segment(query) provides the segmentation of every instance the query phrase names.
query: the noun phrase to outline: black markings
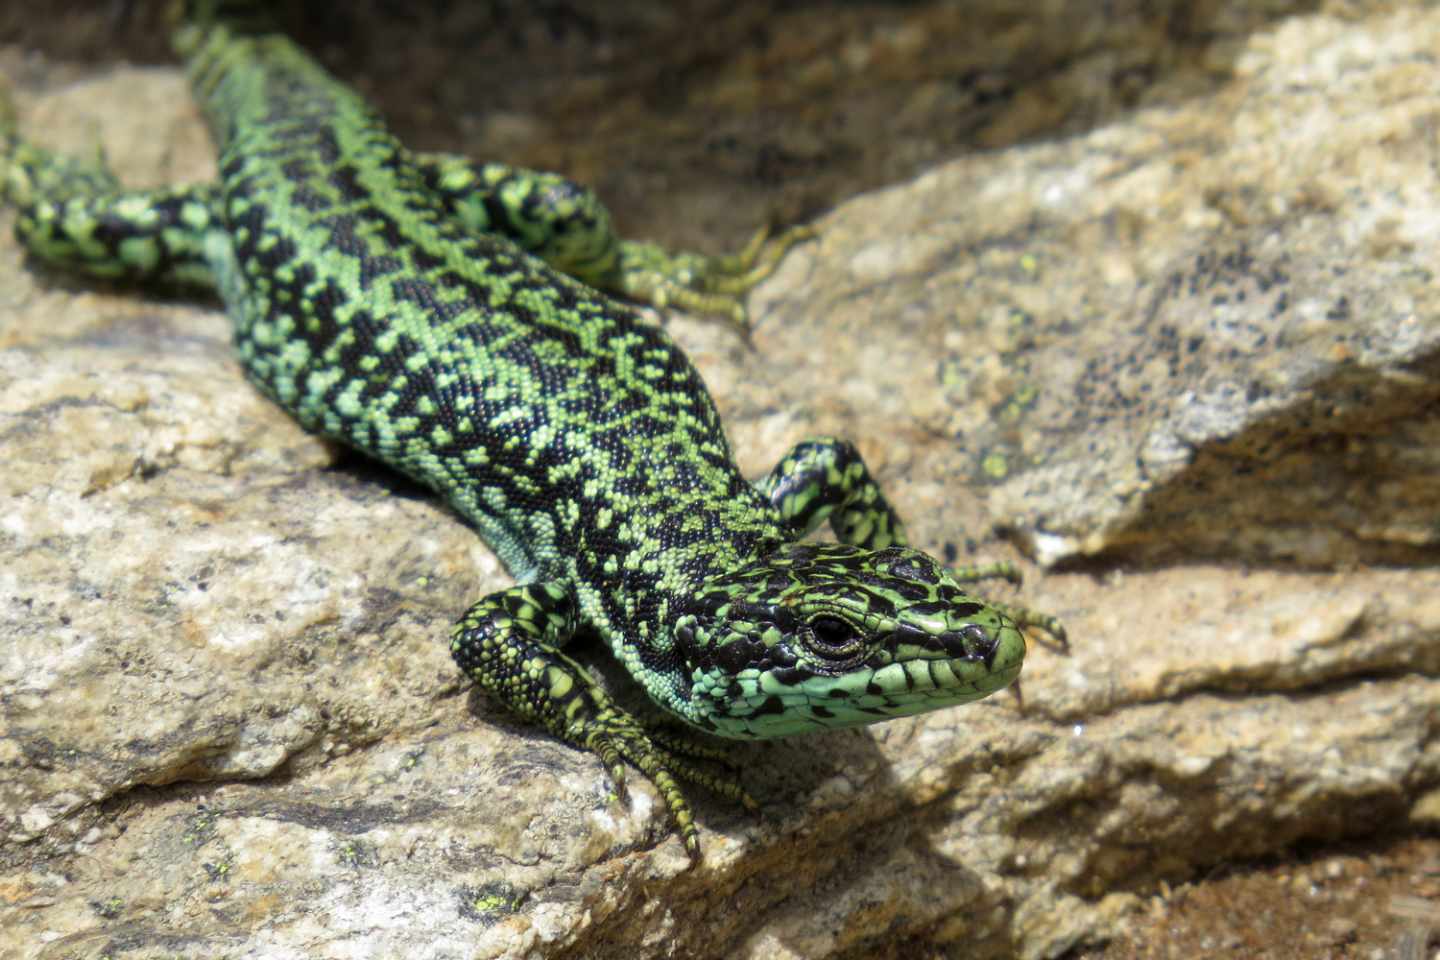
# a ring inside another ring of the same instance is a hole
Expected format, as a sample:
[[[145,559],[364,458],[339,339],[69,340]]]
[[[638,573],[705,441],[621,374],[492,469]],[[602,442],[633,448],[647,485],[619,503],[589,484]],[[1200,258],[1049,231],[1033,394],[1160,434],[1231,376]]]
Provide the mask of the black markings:
[[[901,559],[890,563],[887,568],[890,575],[899,578],[934,585],[940,582],[939,574],[932,564],[922,562],[919,558],[912,555],[906,555]]]
[[[316,131],[316,139],[315,146],[321,163],[328,168],[333,168],[339,164],[342,158],[342,153],[334,129],[322,122],[317,122],[309,126]],[[320,111],[327,110],[344,110],[343,106],[317,103],[310,109]]]
[[[411,303],[440,320],[447,323],[475,306],[466,299],[445,301],[438,297],[434,286],[428,281],[410,276],[404,276],[391,282],[390,286],[394,298],[398,301]]]
[[[310,160],[303,158],[294,158],[283,163],[280,168],[283,175],[288,179],[297,184],[302,184],[314,178],[314,166]]]
[[[329,245],[339,252],[357,259],[368,255],[369,248],[358,232],[356,217],[349,215],[336,215],[322,222],[330,227]]]
[[[301,186],[296,188],[291,198],[291,202],[296,206],[314,213],[323,212],[331,207],[331,202],[329,198],[308,186]]]
[[[721,645],[714,651],[714,663],[733,676],[743,670],[750,666],[753,662],[753,649],[747,640],[742,638]]]
[[[372,257],[362,257],[360,263],[360,281],[362,289],[370,289],[375,282],[380,279],[403,270],[405,265],[398,257],[386,256],[376,256]]]
[[[804,683],[814,678],[818,673],[802,668],[780,668],[772,671],[772,676],[780,683],[793,687],[799,687]]]
[[[887,585],[905,599],[912,601],[919,601],[923,600],[931,595],[931,591],[925,587],[911,582],[899,581],[901,582],[891,582]]]
[[[352,165],[346,164],[336,167],[331,171],[326,180],[338,193],[340,200],[347,202],[362,202],[368,198],[368,193],[358,180],[359,174],[357,169]]]
[[[772,695],[764,700],[752,713],[753,716],[778,715],[783,715],[786,711],[783,701],[777,696]]]

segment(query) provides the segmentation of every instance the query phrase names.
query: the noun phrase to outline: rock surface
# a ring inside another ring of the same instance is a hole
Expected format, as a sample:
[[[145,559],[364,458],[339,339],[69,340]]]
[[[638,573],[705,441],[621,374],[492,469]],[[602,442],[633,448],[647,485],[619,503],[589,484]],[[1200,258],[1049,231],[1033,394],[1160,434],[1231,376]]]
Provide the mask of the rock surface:
[[[1021,709],[1008,697],[874,728],[735,749],[766,814],[757,822],[696,792],[707,858],[691,871],[653,790],[637,775],[621,805],[598,762],[512,720],[457,676],[442,640],[456,614],[507,577],[474,535],[420,491],[302,432],[241,379],[219,310],[92,288],[27,264],[5,230],[0,250],[0,708],[0,956],[635,957],[1053,956],[1113,934],[1158,885],[1298,842],[1434,823],[1440,818],[1440,569],[1435,569],[1440,335],[1431,265],[1439,262],[1440,10],[1298,3],[1262,23],[1217,11],[1214,82],[1190,96],[1159,100],[1054,138],[968,155],[839,206],[750,303],[758,324],[752,353],[723,330],[677,316],[669,325],[711,383],[746,471],[759,474],[802,435],[852,436],[927,549],[1035,559],[1024,600],[1066,619],[1075,642],[1070,656],[1032,648]],[[19,95],[28,129],[72,151],[103,142],[116,170],[135,184],[205,178],[213,161],[178,71],[118,69]],[[1022,88],[988,129],[1062,129],[1035,88]],[[1012,63],[1033,48],[1034,22],[990,6]],[[904,31],[844,49],[873,66]],[[13,48],[0,54],[5,77],[44,74]],[[912,4],[913,30],[953,8]]]

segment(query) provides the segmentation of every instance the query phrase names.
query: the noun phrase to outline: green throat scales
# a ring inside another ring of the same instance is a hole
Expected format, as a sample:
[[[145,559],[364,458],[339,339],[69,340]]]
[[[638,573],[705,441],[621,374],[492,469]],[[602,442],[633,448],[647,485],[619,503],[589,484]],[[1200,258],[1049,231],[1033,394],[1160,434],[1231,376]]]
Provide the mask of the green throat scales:
[[[761,738],[871,722],[972,701],[1002,688],[1018,676],[1026,647],[1017,623],[1059,630],[1053,619],[975,599],[960,583],[1014,572],[1004,564],[950,571],[906,544],[903,527],[850,444],[826,437],[801,442],[758,484],[740,476],[710,396],[693,366],[667,335],[611,296],[746,320],[741,299],[807,231],[757,239],[738,255],[710,258],[617,239],[593,193],[556,175],[409,151],[393,138],[370,107],[271,27],[250,2],[183,3],[175,38],[221,151],[218,183],[153,191],[127,191],[101,167],[48,153],[22,140],[7,115],[0,123],[0,182],[19,213],[16,229],[34,256],[100,277],[217,289],[234,323],[236,346],[248,377],[309,429],[347,443],[436,491],[481,534],[519,584],[481,599],[457,623],[450,643],[456,662],[490,694],[565,740],[598,753],[618,784],[627,760],[653,779],[693,856],[699,835],[676,778],[691,780],[753,807],[734,778],[693,762],[719,754],[690,734],[655,734],[615,702],[561,649],[575,633],[597,633],[655,703],[696,730],[733,738]],[[798,542],[827,520],[839,543]]]

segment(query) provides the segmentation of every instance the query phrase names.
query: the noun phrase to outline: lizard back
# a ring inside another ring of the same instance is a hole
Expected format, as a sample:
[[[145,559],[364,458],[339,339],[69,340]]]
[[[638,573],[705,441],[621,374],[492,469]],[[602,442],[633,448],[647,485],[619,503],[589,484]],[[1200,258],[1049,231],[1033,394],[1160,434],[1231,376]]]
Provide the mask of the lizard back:
[[[476,526],[519,580],[569,575],[584,583],[671,579],[678,583],[753,553],[756,543],[781,540],[778,519],[736,469],[715,408],[696,370],[662,330],[640,321],[634,311],[551,269],[501,237],[463,229],[449,217],[405,150],[359,97],[331,78],[287,39],[271,32],[237,37],[223,24],[195,37],[189,70],[219,144],[224,233],[207,246],[248,376],[308,427],[353,446],[435,489]]]

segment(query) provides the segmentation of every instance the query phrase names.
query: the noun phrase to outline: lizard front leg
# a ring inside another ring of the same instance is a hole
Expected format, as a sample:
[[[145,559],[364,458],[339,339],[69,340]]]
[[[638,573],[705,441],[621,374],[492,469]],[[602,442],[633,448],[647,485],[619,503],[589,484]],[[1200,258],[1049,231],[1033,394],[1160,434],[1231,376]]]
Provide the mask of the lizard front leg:
[[[903,522],[883,494],[853,444],[833,437],[819,437],[797,443],[765,478],[756,484],[798,536],[803,536],[828,519],[836,538],[841,542],[876,550],[908,544]],[[1013,563],[1002,561],[950,569],[950,575],[958,583],[997,579],[1020,583],[1020,573]],[[1021,607],[987,601],[1020,624],[1040,627],[1063,643],[1066,637],[1063,625],[1053,616]]]
[[[756,803],[733,781],[696,768],[683,756],[708,752],[677,738],[655,738],[637,719],[613,702],[583,667],[559,650],[578,629],[573,594],[567,582],[554,581],[517,586],[488,595],[469,609],[452,630],[451,651],[459,667],[479,685],[522,718],[541,725],[555,735],[600,757],[620,795],[624,796],[624,760],[636,765],[657,787],[693,860],[700,856],[698,831],[692,811],[675,778],[696,782],[752,810]]]

